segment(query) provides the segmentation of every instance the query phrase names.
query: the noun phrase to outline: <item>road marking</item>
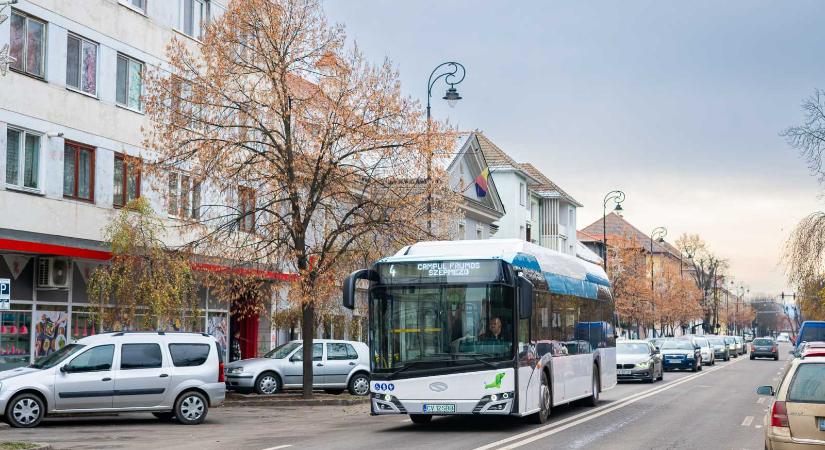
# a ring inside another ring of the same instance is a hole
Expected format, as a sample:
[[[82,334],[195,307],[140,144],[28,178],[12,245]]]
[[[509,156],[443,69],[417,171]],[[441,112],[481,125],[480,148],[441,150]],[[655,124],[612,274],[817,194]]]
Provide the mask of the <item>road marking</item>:
[[[759,424],[755,425],[756,430],[757,429],[761,429],[762,427],[762,425],[757,425]]]
[[[759,397],[756,402],[757,404],[761,404],[764,403],[765,399],[765,397]]]
[[[754,417],[752,416],[746,416],[741,425],[742,426],[749,427],[752,423],[754,419]]]
[[[292,445],[288,444],[284,444],[286,445],[282,445],[268,448],[262,450],[275,450],[282,449],[290,447],[292,447]]]
[[[410,419],[404,419],[406,420],[402,420],[401,423],[410,423],[413,421]]]
[[[610,404],[577,414],[550,424],[497,441],[475,449],[476,450],[488,450],[515,441],[519,441],[500,448],[505,449],[516,448],[565,430],[572,427],[591,420],[649,397],[673,388],[697,378],[722,369],[742,360],[738,360],[723,366],[705,371],[696,373],[661,387],[638,393],[616,401]]]

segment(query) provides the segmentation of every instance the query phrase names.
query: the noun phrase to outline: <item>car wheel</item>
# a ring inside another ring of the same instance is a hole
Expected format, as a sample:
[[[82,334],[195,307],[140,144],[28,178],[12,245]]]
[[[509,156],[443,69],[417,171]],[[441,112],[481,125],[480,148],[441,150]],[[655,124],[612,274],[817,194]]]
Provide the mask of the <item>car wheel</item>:
[[[584,401],[585,405],[590,406],[597,406],[599,399],[599,391],[600,387],[599,376],[599,372],[598,368],[595,364],[593,367],[592,388],[592,392],[591,396],[585,398]]]
[[[349,383],[348,389],[351,395],[362,396],[369,394],[369,379],[367,375],[363,373],[358,373],[353,375]]]
[[[43,402],[37,395],[30,393],[24,393],[16,396],[9,402],[5,414],[5,419],[10,426],[17,428],[32,428],[38,425],[41,421],[45,414],[45,407]]]
[[[691,367],[691,371],[693,372],[696,372],[698,369],[696,364],[695,364]]]
[[[278,375],[272,372],[265,372],[259,376],[255,384],[255,391],[260,395],[270,395],[278,393],[281,388],[281,381]]]
[[[165,422],[169,422],[173,420],[175,416],[173,412],[154,412],[153,415],[160,420]]]
[[[775,355],[774,358],[775,361],[778,361],[779,359],[778,355]]]
[[[410,418],[413,423],[418,424],[424,424],[429,423],[432,419],[432,415],[420,414],[410,414]]]
[[[658,375],[657,381],[661,381],[663,380],[663,376],[664,370],[663,368],[660,368],[659,377]]]
[[[208,411],[208,402],[204,395],[195,391],[189,391],[181,395],[177,400],[175,404],[175,415],[179,423],[186,425],[196,425],[202,423],[206,418]]]
[[[751,354],[749,358],[750,360],[754,360],[755,358],[753,354]]]

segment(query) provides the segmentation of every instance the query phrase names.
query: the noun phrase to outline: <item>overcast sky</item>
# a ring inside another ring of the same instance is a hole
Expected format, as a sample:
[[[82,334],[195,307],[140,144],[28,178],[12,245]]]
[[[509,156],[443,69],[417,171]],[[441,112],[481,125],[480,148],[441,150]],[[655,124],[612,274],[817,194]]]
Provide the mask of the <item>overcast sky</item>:
[[[442,100],[444,85],[434,92],[433,115],[448,119],[462,130],[479,129],[518,161],[531,162],[583,204],[579,216],[579,229],[600,218],[603,194],[615,188],[626,191],[625,218],[647,233],[657,226],[666,226],[671,243],[682,233],[699,233],[717,254],[729,260],[731,273],[754,293],[788,291],[779,258],[787,234],[801,217],[823,207],[818,184],[778,132],[803,120],[799,105],[816,87],[825,88],[825,33],[821,32],[825,3],[817,0],[788,2],[744,0],[672,2],[650,1],[580,1],[324,0],[329,21],[345,24],[348,35],[374,63],[389,57],[399,69],[405,93],[426,100],[426,81],[432,69],[441,62],[455,59],[467,66],[467,78],[458,88],[464,98],[452,111]]]

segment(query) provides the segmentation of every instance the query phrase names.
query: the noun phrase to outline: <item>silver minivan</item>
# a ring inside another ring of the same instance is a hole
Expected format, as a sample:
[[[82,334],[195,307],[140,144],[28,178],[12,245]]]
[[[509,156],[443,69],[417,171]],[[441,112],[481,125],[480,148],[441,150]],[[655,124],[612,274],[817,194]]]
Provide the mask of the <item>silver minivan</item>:
[[[5,422],[14,427],[35,427],[46,415],[111,412],[150,412],[162,420],[176,420],[183,424],[198,424],[204,421],[209,407],[222,403],[225,397],[222,356],[213,337],[197,333],[135,332],[115,332],[86,337],[38,360],[30,366],[0,372],[0,414]]]
[[[283,388],[298,388],[303,386],[303,344],[301,340],[289,342],[270,351],[262,357],[231,362],[226,367],[226,385],[228,389],[243,392],[255,391],[260,394],[275,394]],[[323,389],[329,393],[341,393],[347,388],[352,395],[367,395],[369,391],[369,349],[363,342],[320,339],[314,339],[313,344],[313,383],[315,388]]]

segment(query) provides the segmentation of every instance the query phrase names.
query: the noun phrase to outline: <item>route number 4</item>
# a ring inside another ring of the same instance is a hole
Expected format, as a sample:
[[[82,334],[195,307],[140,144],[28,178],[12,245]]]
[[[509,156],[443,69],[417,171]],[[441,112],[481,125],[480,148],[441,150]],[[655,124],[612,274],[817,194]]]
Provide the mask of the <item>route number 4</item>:
[[[0,310],[10,310],[11,286],[11,279],[0,279]]]

